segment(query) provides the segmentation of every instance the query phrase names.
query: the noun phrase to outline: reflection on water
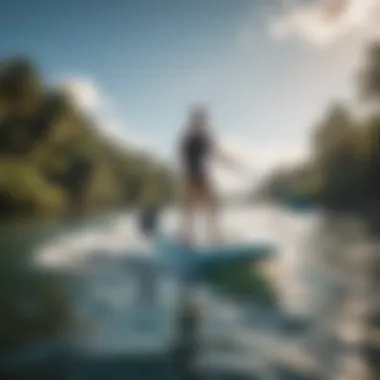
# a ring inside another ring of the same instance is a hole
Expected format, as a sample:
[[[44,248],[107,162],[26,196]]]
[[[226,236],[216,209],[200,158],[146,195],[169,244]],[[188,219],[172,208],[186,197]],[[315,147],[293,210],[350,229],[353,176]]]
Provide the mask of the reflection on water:
[[[2,311],[0,318],[1,371],[10,376],[26,370],[30,379],[32,369],[20,368],[17,363],[48,361],[55,379],[59,375],[65,378],[101,379],[132,375],[141,378],[177,378],[170,372],[171,350],[176,341],[180,285],[176,274],[162,268],[152,248],[137,232],[133,215],[123,213],[74,222],[28,223],[3,226],[0,233],[2,250],[1,261],[0,292]],[[279,297],[279,304],[275,310],[260,307],[252,300],[217,291],[208,284],[200,284],[196,290],[203,317],[200,327],[198,367],[205,373],[212,371],[254,374],[292,379],[291,373],[324,369],[320,375],[323,379],[345,370],[340,348],[335,343],[357,334],[361,321],[344,319],[356,308],[363,309],[358,303],[366,289],[363,283],[365,269],[354,263],[355,250],[363,251],[367,242],[363,226],[355,222],[313,214],[295,215],[275,207],[262,206],[249,209],[228,209],[223,216],[224,229],[230,239],[242,240],[269,239],[278,249],[278,256],[265,270]],[[174,231],[178,214],[169,209],[164,219],[164,231]],[[66,361],[65,371],[59,371],[57,365]]]

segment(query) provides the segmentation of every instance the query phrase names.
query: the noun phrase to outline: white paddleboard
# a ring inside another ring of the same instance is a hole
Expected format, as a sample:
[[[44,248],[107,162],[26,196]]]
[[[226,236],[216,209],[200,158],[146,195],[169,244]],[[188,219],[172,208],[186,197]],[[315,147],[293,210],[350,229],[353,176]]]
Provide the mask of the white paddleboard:
[[[158,256],[165,262],[174,269],[178,271],[201,270],[207,267],[214,267],[231,263],[260,261],[267,260],[273,257],[275,249],[274,245],[267,242],[255,242],[235,243],[229,242],[216,245],[209,245],[205,244],[192,246],[189,246],[172,237],[163,235],[155,237],[154,246]]]

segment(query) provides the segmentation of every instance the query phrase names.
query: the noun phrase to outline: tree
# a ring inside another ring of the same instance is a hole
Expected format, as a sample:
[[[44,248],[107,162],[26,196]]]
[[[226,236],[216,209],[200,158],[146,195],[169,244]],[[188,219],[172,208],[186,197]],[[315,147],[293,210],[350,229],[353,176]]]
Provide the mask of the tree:
[[[0,67],[0,101],[2,104],[2,111],[4,117],[23,118],[28,117],[36,111],[37,105],[42,98],[43,86],[37,71],[32,63],[27,59],[23,57],[18,57],[5,61]]]
[[[354,143],[354,135],[355,123],[347,107],[340,103],[335,103],[330,106],[321,122],[317,126],[314,135],[314,151],[320,160],[330,162],[338,155],[349,150],[352,150]]]

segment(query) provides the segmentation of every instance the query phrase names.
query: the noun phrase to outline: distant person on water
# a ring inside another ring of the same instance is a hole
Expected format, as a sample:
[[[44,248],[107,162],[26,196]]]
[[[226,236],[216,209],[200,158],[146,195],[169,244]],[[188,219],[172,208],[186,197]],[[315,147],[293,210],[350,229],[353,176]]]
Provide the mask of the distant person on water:
[[[194,219],[196,207],[199,205],[204,207],[207,217],[207,229],[209,239],[213,242],[220,242],[222,239],[219,226],[218,213],[219,209],[218,198],[207,168],[208,160],[213,157],[217,158],[233,168],[239,167],[239,165],[224,154],[219,147],[215,138],[211,130],[209,115],[207,109],[202,106],[197,106],[190,109],[189,118],[180,141],[180,162],[184,178],[185,191],[186,199],[183,218],[182,234],[185,241],[191,243],[194,239]]]

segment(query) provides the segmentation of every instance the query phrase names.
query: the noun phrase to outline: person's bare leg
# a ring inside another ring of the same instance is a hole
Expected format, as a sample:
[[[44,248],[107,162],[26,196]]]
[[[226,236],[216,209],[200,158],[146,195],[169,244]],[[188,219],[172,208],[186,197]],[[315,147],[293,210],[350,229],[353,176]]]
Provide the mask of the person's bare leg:
[[[194,216],[195,218],[196,195],[193,188],[189,188],[187,192],[187,198],[183,209],[182,224],[182,230],[181,237],[186,243],[191,244],[194,240]]]
[[[194,238],[194,212],[193,208],[189,205],[186,205],[186,206],[184,210],[182,236],[183,241],[187,243],[187,244],[191,244],[193,242]]]
[[[216,196],[212,190],[207,189],[205,192],[204,197],[206,213],[208,229],[208,238],[211,243],[218,243],[222,242],[222,236],[220,228],[219,213],[219,206],[218,201]]]

